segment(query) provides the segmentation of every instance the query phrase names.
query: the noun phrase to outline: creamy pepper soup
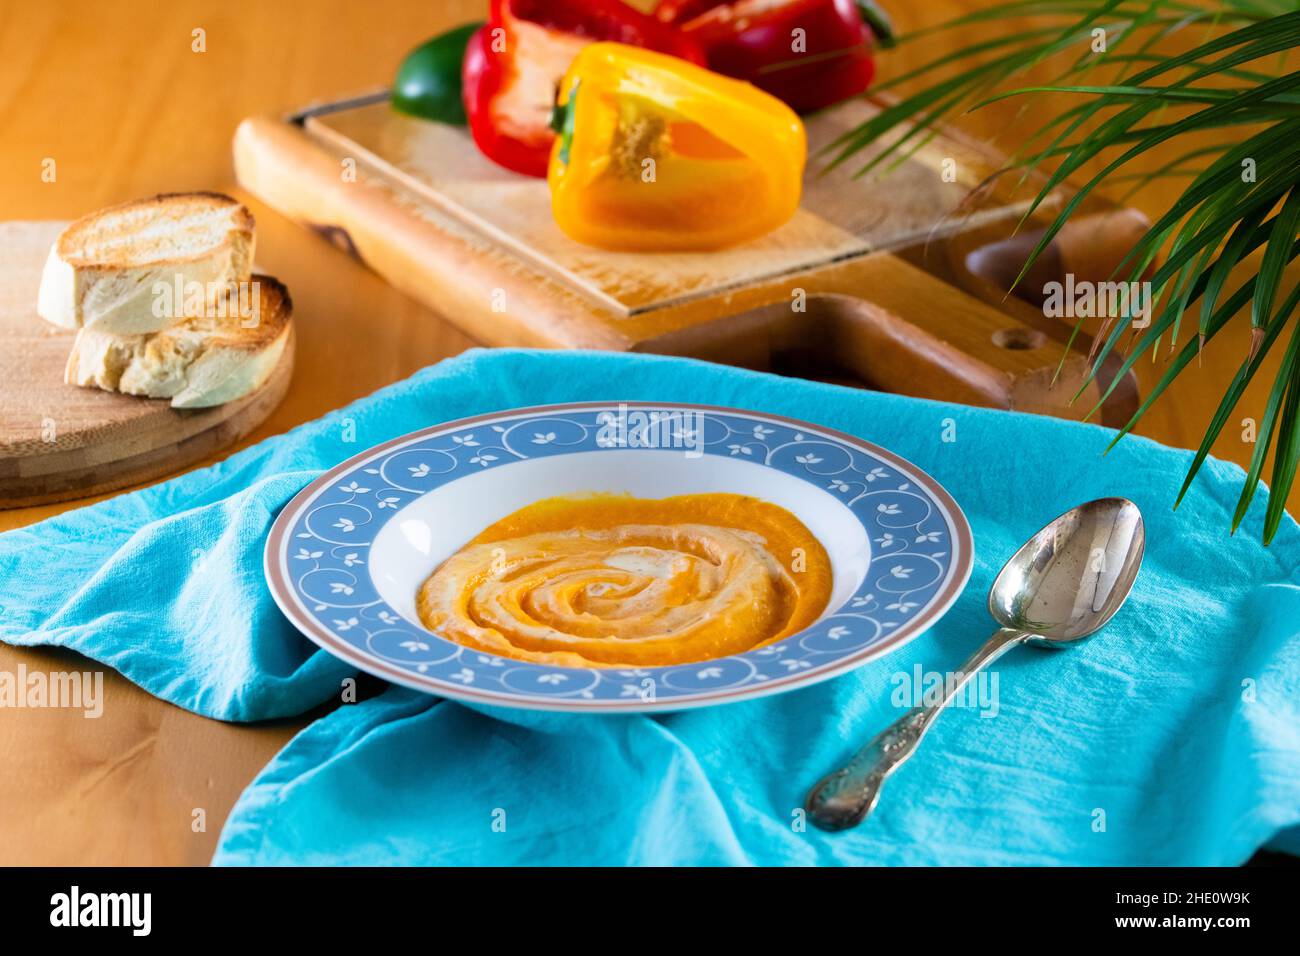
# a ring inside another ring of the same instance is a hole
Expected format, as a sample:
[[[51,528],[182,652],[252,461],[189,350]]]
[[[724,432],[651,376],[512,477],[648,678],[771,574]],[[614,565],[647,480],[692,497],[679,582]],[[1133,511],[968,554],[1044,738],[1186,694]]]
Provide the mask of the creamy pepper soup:
[[[733,494],[698,494],[652,500],[616,495],[592,495],[544,499],[515,512],[483,531],[435,570],[419,589],[418,612],[426,627],[457,643],[511,658],[561,666],[654,666],[700,661],[739,653],[779,640],[811,625],[827,607],[833,574],[826,550],[793,514],[769,502]]]

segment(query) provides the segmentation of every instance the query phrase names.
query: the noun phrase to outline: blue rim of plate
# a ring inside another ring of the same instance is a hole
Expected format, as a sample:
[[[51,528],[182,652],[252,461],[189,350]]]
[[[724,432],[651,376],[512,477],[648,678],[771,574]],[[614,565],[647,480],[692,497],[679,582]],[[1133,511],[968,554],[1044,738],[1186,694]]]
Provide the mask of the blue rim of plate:
[[[920,635],[950,607],[967,583],[973,563],[973,538],[964,513],[938,482],[901,457],[851,435],[784,416],[711,405],[632,401],[571,403],[504,410],[437,425],[384,442],[326,471],[289,501],[272,526],[264,554],[264,570],[273,598],[291,623],[323,649],[367,672],[398,684],[449,698],[518,708],[578,712],[642,712],[686,709],[777,693],[826,680],[886,654]],[[380,597],[366,570],[365,553],[381,529],[410,502],[455,479],[534,457],[604,450],[595,440],[602,414],[624,409],[703,414],[703,454],[746,458],[807,481],[839,498],[866,527],[872,555],[863,583],[850,598],[810,627],[775,644],[730,657],[684,665],[638,668],[567,668],[516,661],[451,642],[408,620]],[[391,480],[386,470],[401,456],[402,481]]]

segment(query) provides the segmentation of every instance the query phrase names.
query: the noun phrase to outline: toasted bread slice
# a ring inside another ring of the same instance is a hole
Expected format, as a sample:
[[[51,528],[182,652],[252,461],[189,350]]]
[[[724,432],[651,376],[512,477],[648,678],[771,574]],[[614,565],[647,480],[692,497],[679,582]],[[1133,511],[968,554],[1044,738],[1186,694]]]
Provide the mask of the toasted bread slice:
[[[253,216],[242,204],[223,194],[198,192],[162,195],[109,208],[74,221],[53,244],[44,269],[38,297],[38,313],[48,321],[66,328],[94,328],[110,334],[128,335],[157,332],[185,317],[176,297],[202,302],[191,314],[211,308],[230,286],[249,280],[255,245]]]
[[[243,309],[231,309],[228,316],[202,315],[153,334],[116,336],[88,326],[77,333],[65,370],[66,383],[154,398],[169,398],[175,408],[200,408],[222,404],[252,392],[265,382],[279,361],[291,333],[292,302],[285,286],[270,276],[254,275],[244,288]]]

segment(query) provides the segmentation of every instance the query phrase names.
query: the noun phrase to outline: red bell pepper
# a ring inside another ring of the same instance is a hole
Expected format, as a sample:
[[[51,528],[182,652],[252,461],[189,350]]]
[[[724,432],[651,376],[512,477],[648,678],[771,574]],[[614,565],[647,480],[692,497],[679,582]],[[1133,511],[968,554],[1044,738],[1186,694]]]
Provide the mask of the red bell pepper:
[[[579,49],[594,41],[613,41],[667,53],[703,66],[704,53],[693,39],[616,0],[492,0],[489,22],[469,40],[462,67],[462,90],[471,133],[482,154],[506,168],[531,176],[546,177],[555,132],[549,127],[558,85]]]
[[[705,51],[709,69],[748,81],[779,98],[799,112],[808,112],[835,103],[866,90],[875,72],[871,51],[872,33],[883,46],[892,42],[887,19],[872,0],[662,0],[655,11],[656,18],[698,41]]]

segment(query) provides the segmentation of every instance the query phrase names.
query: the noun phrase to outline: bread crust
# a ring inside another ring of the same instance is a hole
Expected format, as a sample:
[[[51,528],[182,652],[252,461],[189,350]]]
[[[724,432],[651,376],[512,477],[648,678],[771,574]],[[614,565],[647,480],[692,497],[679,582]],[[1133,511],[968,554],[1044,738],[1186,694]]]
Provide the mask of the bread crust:
[[[120,255],[86,257],[82,252],[81,246],[87,234],[106,219],[134,210],[145,212],[154,208],[180,211],[188,203],[190,213],[205,208],[215,210],[229,210],[233,215],[231,227],[227,232],[226,243],[234,242],[234,234],[245,233],[251,239],[255,231],[255,218],[243,204],[229,195],[212,191],[197,191],[181,193],[161,193],[145,199],[134,200],[108,207],[86,215],[72,222],[56,241],[55,247],[59,256],[65,261],[79,268],[109,270],[135,267],[138,263],[130,258],[130,246],[123,246]],[[186,256],[176,256],[150,260],[150,265],[182,264],[212,255],[209,249]]]

